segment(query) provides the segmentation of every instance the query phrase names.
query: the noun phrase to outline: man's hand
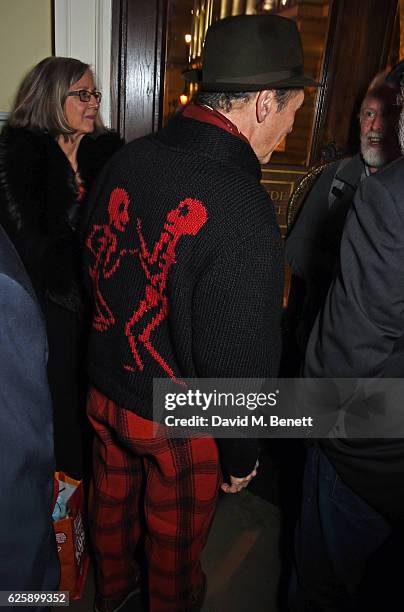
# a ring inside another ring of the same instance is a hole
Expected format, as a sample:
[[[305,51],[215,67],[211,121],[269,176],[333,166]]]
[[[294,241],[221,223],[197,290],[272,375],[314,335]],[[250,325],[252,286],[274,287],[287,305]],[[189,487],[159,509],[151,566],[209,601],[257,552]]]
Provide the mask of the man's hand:
[[[259,464],[258,459],[252,472],[246,476],[241,478],[238,478],[230,475],[230,483],[223,483],[221,486],[222,491],[226,493],[239,493],[243,489],[247,487],[250,482],[256,475]]]

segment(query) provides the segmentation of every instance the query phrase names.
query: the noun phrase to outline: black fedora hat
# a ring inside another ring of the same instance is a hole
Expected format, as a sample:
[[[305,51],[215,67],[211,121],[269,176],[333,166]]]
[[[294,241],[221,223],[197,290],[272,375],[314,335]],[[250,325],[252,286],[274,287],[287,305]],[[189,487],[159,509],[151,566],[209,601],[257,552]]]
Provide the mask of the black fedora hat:
[[[303,74],[303,57],[301,41],[295,22],[277,15],[238,15],[217,21],[208,28],[204,47],[202,71],[189,71],[183,75],[188,80],[200,83],[199,90],[204,91],[230,92],[245,91],[256,91],[273,88],[296,88],[319,85],[315,80]]]
[[[399,87],[404,86],[404,60],[401,60],[397,65],[393,67],[389,74],[387,75],[386,80],[387,83],[393,86]]]

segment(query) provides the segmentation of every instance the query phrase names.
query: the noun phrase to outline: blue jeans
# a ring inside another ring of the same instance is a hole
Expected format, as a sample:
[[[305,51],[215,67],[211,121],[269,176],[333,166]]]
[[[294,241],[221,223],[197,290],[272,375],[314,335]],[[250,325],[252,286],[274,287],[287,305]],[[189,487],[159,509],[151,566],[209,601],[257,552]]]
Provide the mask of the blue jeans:
[[[301,517],[295,534],[295,566],[292,576],[289,591],[289,612],[313,611],[318,612],[352,612],[360,609],[359,588],[364,577],[367,564],[374,554],[388,539],[392,530],[388,522],[361,498],[345,485],[319,447],[315,446],[309,449],[305,471]]]

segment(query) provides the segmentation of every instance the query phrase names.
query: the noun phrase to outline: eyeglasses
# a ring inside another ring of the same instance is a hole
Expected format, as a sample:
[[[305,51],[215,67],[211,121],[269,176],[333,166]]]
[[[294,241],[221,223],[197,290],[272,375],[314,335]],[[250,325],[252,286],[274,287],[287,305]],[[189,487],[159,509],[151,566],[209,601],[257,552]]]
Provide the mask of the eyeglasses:
[[[83,89],[82,90],[72,91],[67,93],[67,96],[74,96],[79,97],[80,101],[83,102],[90,102],[91,98],[91,96],[93,96],[98,104],[100,104],[102,96],[102,93],[98,91],[90,91]]]

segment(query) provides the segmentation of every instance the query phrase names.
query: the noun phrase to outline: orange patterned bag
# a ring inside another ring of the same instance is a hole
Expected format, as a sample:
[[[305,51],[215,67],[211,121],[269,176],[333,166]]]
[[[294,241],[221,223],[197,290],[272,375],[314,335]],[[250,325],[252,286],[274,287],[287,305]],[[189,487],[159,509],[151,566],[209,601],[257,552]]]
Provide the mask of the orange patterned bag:
[[[89,565],[89,558],[86,541],[83,518],[85,514],[85,501],[82,481],[78,481],[69,477],[62,472],[56,472],[55,477],[59,484],[59,492],[65,488],[72,492],[66,501],[66,516],[54,521],[54,527],[61,570],[61,577],[59,589],[63,591],[70,591],[70,599],[79,599],[83,596]],[[56,506],[60,505],[56,501]]]

